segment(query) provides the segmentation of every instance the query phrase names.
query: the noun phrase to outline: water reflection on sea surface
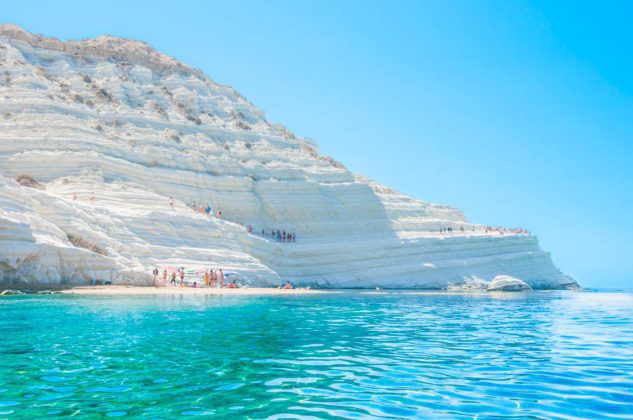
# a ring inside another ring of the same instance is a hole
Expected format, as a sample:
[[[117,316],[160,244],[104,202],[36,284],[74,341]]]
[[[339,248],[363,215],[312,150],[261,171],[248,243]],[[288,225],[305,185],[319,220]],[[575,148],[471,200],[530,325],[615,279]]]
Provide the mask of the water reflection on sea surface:
[[[309,417],[470,418],[504,417],[559,418],[632,418],[633,412],[633,295],[628,293],[550,292],[460,295],[410,292],[361,293],[353,292],[333,295],[295,296],[82,297],[78,296],[16,297],[0,299],[0,417],[37,417],[77,415],[172,417],[177,415],[270,418]]]

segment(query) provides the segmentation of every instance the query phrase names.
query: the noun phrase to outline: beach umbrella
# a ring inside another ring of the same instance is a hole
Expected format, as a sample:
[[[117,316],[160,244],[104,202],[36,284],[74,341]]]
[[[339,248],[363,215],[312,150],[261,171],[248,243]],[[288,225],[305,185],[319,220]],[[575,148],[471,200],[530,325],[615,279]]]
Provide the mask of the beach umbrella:
[[[188,274],[196,274],[196,269],[192,268],[187,268],[189,269],[185,269],[185,273]]]
[[[164,266],[166,267],[162,267],[162,269],[168,271],[166,272],[170,273],[170,274],[178,271],[176,267],[172,266]]]
[[[204,274],[207,270],[207,268],[203,267],[201,267],[197,269],[197,273],[200,274]]]

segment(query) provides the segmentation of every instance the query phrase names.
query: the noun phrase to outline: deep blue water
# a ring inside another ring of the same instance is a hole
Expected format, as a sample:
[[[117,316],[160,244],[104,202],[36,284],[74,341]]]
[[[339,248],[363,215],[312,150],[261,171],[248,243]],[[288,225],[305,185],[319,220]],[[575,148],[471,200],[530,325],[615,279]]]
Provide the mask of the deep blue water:
[[[182,416],[207,416],[248,418],[537,418],[556,419],[579,418],[633,418],[633,293],[537,292],[524,294],[470,295],[371,294],[351,292],[338,295],[299,296],[119,297],[37,296],[0,298],[0,418],[34,418],[75,415],[80,417],[123,416],[167,419]]]

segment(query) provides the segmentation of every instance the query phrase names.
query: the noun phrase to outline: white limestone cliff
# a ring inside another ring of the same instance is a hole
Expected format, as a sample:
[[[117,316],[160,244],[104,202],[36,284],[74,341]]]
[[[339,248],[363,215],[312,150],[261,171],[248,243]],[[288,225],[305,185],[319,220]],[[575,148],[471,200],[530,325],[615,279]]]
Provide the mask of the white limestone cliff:
[[[90,40],[64,42],[28,33],[13,25],[0,25],[0,283],[82,283],[97,279],[118,283],[148,284],[153,266],[220,268],[237,273],[245,284],[275,285],[287,279],[301,285],[335,287],[441,288],[478,278],[488,282],[498,275],[517,277],[533,288],[573,288],[577,284],[554,267],[549,254],[540,249],[536,236],[513,232],[487,232],[484,226],[469,223],[461,211],[412,199],[354,174],[333,159],[319,155],[315,145],[266,120],[264,114],[230,87],[217,84],[202,74],[140,42],[106,36]],[[259,234],[263,228],[293,231],[297,236],[297,243],[280,243]],[[193,211],[186,204],[195,201],[223,211],[221,219]],[[440,235],[440,228],[451,227],[454,232]],[[170,195],[175,199],[174,209],[168,205]],[[253,225],[252,235],[244,226]]]

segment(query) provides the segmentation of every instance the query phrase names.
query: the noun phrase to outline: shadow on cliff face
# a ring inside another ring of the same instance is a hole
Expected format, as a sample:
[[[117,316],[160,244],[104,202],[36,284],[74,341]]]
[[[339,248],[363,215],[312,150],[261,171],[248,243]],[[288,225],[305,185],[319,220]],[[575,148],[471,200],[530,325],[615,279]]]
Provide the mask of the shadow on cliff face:
[[[376,238],[397,240],[397,236],[391,225],[391,221],[381,200],[368,185],[360,183],[329,184],[301,181],[287,181],[283,182],[260,182],[255,187],[255,192],[258,197],[262,213],[273,228],[277,224],[289,226],[294,229],[300,239],[306,237],[315,242],[351,242]]]

